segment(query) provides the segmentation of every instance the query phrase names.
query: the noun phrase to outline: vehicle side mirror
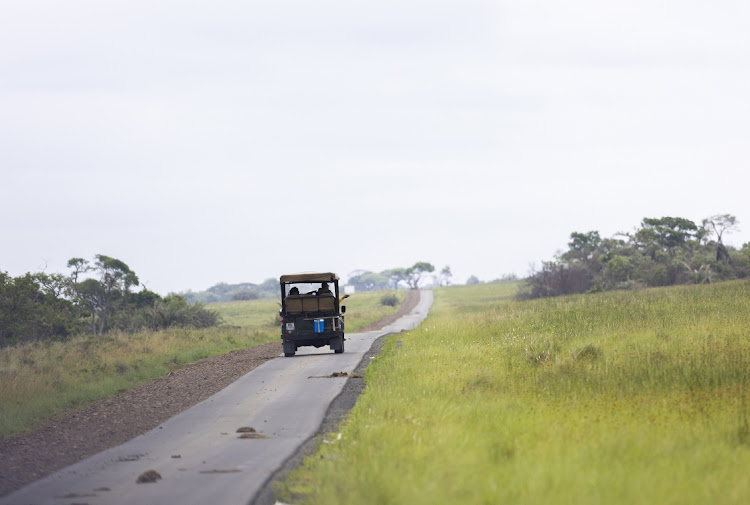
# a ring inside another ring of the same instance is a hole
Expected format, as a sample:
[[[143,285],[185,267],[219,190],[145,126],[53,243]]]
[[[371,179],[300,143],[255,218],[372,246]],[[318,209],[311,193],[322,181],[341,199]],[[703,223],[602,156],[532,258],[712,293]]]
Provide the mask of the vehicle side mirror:
[[[344,313],[346,312],[346,306],[341,306],[341,312]]]

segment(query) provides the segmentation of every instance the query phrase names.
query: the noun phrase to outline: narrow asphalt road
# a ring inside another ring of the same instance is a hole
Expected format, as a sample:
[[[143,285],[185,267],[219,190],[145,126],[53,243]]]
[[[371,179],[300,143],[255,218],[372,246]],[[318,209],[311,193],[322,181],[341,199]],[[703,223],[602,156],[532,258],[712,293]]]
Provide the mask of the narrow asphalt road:
[[[347,335],[346,353],[334,354],[327,348],[301,348],[293,358],[280,357],[266,362],[210,398],[171,418],[158,427],[121,445],[95,455],[30,484],[0,499],[0,504],[56,504],[85,503],[89,505],[120,504],[164,505],[173,504],[203,504],[208,503],[245,505],[252,499],[267,479],[303,443],[316,432],[330,403],[342,390],[346,377],[321,378],[337,372],[352,372],[375,340],[382,335],[415,328],[426,316],[432,302],[432,292],[422,291],[419,303],[413,312],[381,330]],[[162,477],[153,483],[135,483],[141,474],[150,470],[157,472]],[[243,427],[250,433],[237,433]]]

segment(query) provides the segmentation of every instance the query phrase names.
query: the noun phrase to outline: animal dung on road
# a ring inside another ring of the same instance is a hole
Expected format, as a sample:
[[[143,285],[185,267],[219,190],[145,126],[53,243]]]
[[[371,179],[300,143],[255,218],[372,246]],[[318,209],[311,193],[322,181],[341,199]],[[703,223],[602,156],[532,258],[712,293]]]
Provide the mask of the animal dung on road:
[[[56,495],[55,498],[61,499],[82,498],[92,497],[96,497],[98,495],[89,493],[90,494],[67,493],[69,494],[63,495]]]
[[[139,461],[140,459],[143,455],[139,454],[131,454],[133,455],[121,456],[118,459],[119,462],[126,462]]]
[[[140,475],[137,479],[136,483],[153,483],[162,478],[160,474],[154,470],[148,470]]]
[[[235,431],[242,434],[237,438],[244,439],[265,439],[270,437],[257,433],[253,427],[240,427]]]
[[[359,374],[355,373],[350,374],[346,372],[333,372],[332,374],[325,376],[311,376],[307,377],[310,379],[315,378],[337,378],[341,377],[356,378],[363,378],[363,376]]]
[[[242,439],[265,439],[270,438],[266,436],[258,433],[243,433],[237,438]]]

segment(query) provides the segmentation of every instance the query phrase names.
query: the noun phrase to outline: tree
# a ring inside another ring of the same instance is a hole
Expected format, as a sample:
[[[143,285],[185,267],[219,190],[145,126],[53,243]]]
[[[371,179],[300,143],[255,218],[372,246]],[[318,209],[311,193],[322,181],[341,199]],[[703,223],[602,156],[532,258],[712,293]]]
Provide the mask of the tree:
[[[440,286],[446,286],[450,285],[452,274],[451,270],[449,266],[445,266],[440,272],[437,280]]]
[[[388,285],[390,289],[398,289],[398,286],[401,281],[406,281],[407,275],[406,273],[407,269],[401,268],[395,268],[391,269],[385,270],[379,273],[388,278]]]
[[[359,275],[350,278],[348,284],[354,286],[357,291],[370,291],[387,289],[389,284],[389,278],[382,274],[367,271]]]
[[[695,223],[687,219],[676,217],[665,217],[661,218],[644,218],[642,222],[642,228],[636,234],[636,239],[646,245],[649,243],[655,243],[663,250],[667,252],[670,256],[674,256],[677,249],[684,247],[688,244],[690,240],[696,238],[698,228]]]
[[[71,289],[76,299],[88,308],[92,316],[91,327],[94,334],[101,335],[109,328],[110,319],[117,309],[126,302],[131,287],[139,285],[138,277],[124,262],[101,254],[97,254],[93,265],[81,258],[73,258],[68,261],[68,267],[73,269],[71,276]],[[96,278],[88,278],[81,280],[82,276],[91,272]]]
[[[476,285],[480,283],[480,280],[474,275],[472,275],[467,279],[466,284],[467,285]]]
[[[568,244],[570,250],[563,255],[563,259],[570,261],[588,261],[592,259],[594,253],[601,243],[601,238],[598,231],[590,231],[586,233],[574,232],[570,235],[571,240]]]
[[[279,284],[279,280],[276,278],[266,278],[259,286],[258,284],[258,289],[262,297],[269,298],[274,298],[279,296],[280,289]]]
[[[72,302],[64,297],[66,279],[58,274],[30,273],[14,278],[0,271],[0,346],[21,342],[54,338],[65,338],[79,329],[78,312]]]
[[[405,275],[405,280],[411,289],[418,289],[420,280],[424,274],[433,272],[436,269],[433,265],[427,262],[418,262],[406,270]]]
[[[717,239],[716,260],[726,263],[731,262],[731,258],[722,240],[724,233],[730,233],[739,230],[739,222],[736,217],[729,214],[713,215],[707,218],[702,221],[702,226],[708,235],[712,233],[716,235]]]

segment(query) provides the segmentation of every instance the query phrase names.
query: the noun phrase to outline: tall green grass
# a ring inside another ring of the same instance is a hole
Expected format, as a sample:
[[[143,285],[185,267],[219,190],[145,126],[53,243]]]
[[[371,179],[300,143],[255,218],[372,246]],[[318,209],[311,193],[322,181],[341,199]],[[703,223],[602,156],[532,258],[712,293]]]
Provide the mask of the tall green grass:
[[[750,412],[750,282],[609,293],[521,302],[512,301],[504,284],[437,289],[432,313],[417,330],[391,338],[366,373],[367,388],[342,429],[341,440],[331,436],[278,490],[285,500],[309,503],[447,503],[750,503],[750,428],[747,423]]]

